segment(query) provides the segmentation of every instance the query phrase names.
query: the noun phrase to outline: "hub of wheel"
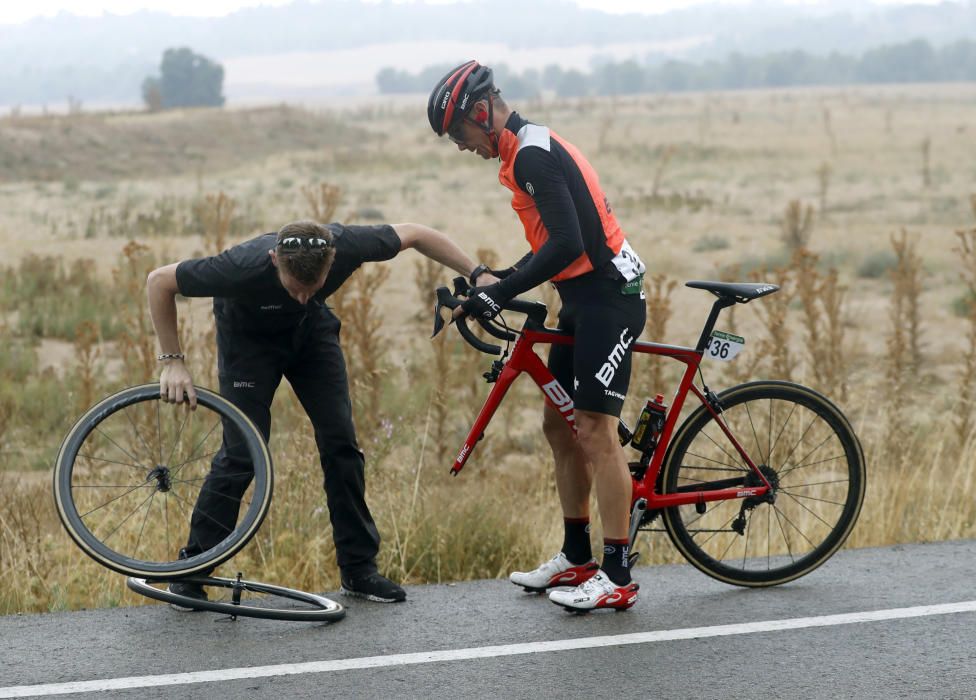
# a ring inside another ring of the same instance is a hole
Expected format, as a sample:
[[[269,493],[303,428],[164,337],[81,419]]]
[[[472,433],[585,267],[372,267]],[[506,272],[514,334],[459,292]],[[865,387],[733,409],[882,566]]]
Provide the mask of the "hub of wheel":
[[[762,503],[774,503],[779,486],[779,478],[777,473],[772,467],[765,465],[759,465],[758,469],[772,488],[761,496],[754,496],[746,498],[743,505],[744,509],[751,509]],[[761,477],[751,470],[744,480],[744,488],[760,488],[766,486]]]
[[[171,474],[168,467],[161,465],[157,465],[149,474],[147,477],[147,482],[155,479],[157,483],[156,487],[159,492],[166,492],[170,491],[172,487]]]
[[[730,525],[731,529],[740,535],[744,534],[747,521],[746,512],[751,510],[763,503],[774,504],[779,486],[779,477],[775,470],[767,465],[759,465],[758,469],[771,487],[767,492],[759,496],[751,496],[744,499],[738,515]],[[762,478],[754,472],[750,472],[743,481],[743,488],[760,488],[766,486]]]

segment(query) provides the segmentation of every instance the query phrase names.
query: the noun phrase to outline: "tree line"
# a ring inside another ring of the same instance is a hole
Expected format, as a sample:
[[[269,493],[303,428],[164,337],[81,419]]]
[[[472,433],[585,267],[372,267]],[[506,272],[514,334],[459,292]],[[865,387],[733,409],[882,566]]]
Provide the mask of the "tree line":
[[[661,92],[879,83],[976,81],[976,41],[962,40],[934,49],[925,39],[878,47],[856,57],[837,53],[819,55],[797,50],[753,56],[733,52],[725,60],[700,63],[675,60],[643,65],[634,60],[601,62],[588,73],[555,65],[516,73],[503,64],[495,65],[496,82],[508,97],[525,100],[548,90],[560,97],[576,97],[594,95],[615,95]],[[388,66],[377,73],[376,82],[381,94],[427,92],[452,66],[437,64],[414,74]]]

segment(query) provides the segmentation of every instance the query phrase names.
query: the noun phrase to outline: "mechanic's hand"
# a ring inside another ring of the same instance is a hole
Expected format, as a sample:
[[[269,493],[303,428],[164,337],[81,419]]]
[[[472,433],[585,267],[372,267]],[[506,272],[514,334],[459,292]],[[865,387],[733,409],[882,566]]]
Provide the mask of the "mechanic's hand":
[[[481,274],[477,279],[474,286],[479,287],[489,286],[500,281],[500,278],[495,271],[490,270]]]
[[[185,396],[191,410],[195,410],[197,405],[197,397],[192,378],[182,359],[167,360],[159,379],[161,400],[167,403],[182,403]]]
[[[470,296],[454,311],[455,318],[464,313],[479,319],[490,320],[499,314],[507,300],[501,295],[497,283],[487,286],[478,286],[473,289]]]

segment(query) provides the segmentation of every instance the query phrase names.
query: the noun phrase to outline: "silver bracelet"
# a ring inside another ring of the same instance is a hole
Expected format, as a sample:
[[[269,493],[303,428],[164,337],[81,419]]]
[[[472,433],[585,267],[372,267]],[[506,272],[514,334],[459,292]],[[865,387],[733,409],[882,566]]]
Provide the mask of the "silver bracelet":
[[[160,361],[175,359],[183,360],[186,356],[182,353],[165,353],[157,355],[157,360]]]

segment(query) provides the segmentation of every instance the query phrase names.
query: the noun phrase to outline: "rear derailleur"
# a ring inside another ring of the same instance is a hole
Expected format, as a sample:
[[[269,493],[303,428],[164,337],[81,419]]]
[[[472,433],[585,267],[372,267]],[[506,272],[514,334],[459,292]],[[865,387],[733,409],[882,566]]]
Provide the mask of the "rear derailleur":
[[[759,469],[772,488],[764,494],[757,496],[750,496],[743,499],[739,514],[732,522],[730,526],[733,531],[740,535],[744,535],[747,522],[746,512],[754,509],[762,503],[774,504],[776,497],[776,493],[779,487],[778,475],[774,469],[766,465],[760,465]],[[761,478],[751,471],[744,480],[742,489],[756,488],[765,486]]]

